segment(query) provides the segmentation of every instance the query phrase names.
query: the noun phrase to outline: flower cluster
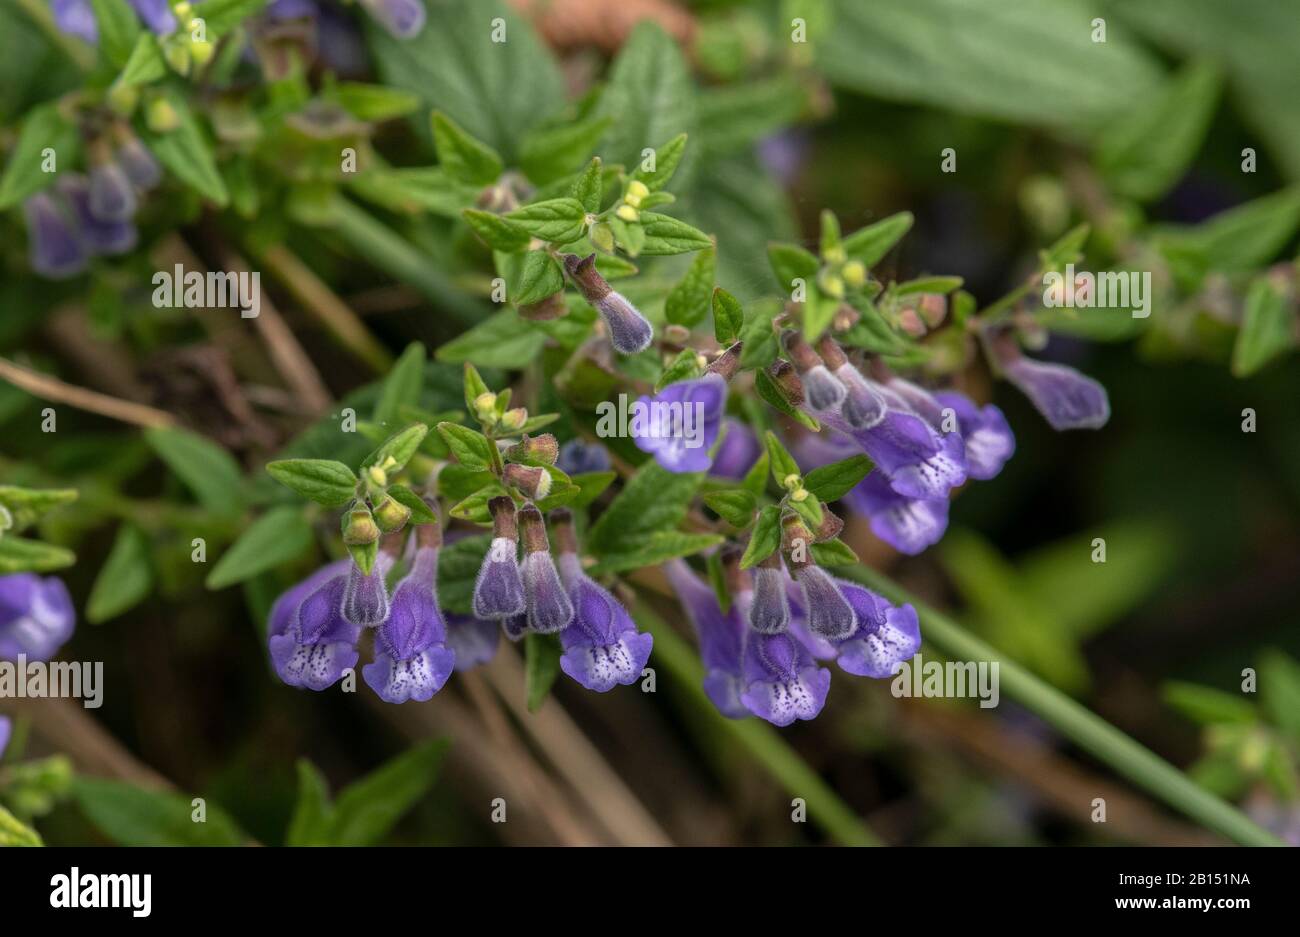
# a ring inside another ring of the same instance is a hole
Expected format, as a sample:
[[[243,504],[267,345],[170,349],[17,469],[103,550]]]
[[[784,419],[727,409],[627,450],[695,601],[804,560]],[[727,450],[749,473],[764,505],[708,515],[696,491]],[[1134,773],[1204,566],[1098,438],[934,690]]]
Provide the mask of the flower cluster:
[[[16,661],[21,654],[30,660],[51,660],[74,633],[76,617],[73,602],[63,581],[53,576],[43,578],[33,573],[26,572],[0,576],[0,660]]]
[[[829,576],[825,571],[805,563],[792,563],[793,576],[779,558],[761,565],[753,574],[742,568],[739,549],[727,548],[721,557],[731,607],[723,610],[715,593],[680,559],[665,563],[665,572],[696,632],[706,670],[704,689],[720,712],[732,719],[755,715],[778,726],[815,718],[824,706],[832,675],[820,662],[834,660],[845,673],[876,678],[889,677],[920,648],[918,615],[909,604],[898,608],[862,586]]]

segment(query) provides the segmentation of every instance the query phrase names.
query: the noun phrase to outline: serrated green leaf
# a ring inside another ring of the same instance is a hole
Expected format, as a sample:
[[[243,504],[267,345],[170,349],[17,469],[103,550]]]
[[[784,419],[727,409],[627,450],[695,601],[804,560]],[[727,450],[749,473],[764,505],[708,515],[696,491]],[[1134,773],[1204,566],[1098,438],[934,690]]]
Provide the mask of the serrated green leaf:
[[[712,241],[701,231],[673,217],[652,212],[642,212],[640,216],[640,227],[644,233],[644,242],[640,247],[639,253],[652,256],[678,254],[704,249],[712,246]]]
[[[804,487],[822,502],[833,502],[843,497],[868,475],[874,466],[872,460],[864,455],[856,455],[812,470],[804,477]]]
[[[711,305],[713,316],[715,338],[722,347],[727,347],[739,339],[744,321],[744,312],[740,304],[733,295],[720,287],[716,287],[713,292]]]
[[[154,132],[142,124],[138,128],[142,138],[159,161],[178,178],[219,207],[225,207],[229,201],[229,195],[222,177],[217,168],[213,147],[205,131],[190,109],[183,96],[177,92],[168,90],[164,97],[177,114],[178,124],[175,129],[162,133]]]
[[[415,423],[393,434],[369,455],[362,463],[365,468],[376,466],[384,469],[390,476],[400,471],[415,454],[429,431],[428,426],[422,423]]]
[[[592,572],[599,575],[609,574],[658,565],[671,559],[694,555],[720,545],[724,539],[721,535],[682,532],[674,530],[656,530],[640,538],[634,543],[625,543],[624,548],[602,553]]]
[[[686,515],[690,502],[703,479],[703,473],[673,473],[652,462],[647,462],[631,477],[589,531],[587,541],[588,550],[598,556],[634,549],[642,539],[657,531],[675,528]]]
[[[585,508],[595,501],[609,486],[617,476],[617,472],[611,471],[581,473],[571,476],[571,481],[579,487],[580,491],[571,504],[574,509]]]
[[[490,448],[493,444],[480,432],[453,423],[445,422],[438,425],[437,429],[460,465],[471,471],[485,471],[493,464]]]
[[[599,212],[603,197],[603,181],[602,162],[599,157],[594,156],[573,186],[572,197],[581,204],[586,212],[594,214]]]
[[[45,573],[71,566],[75,563],[76,557],[70,550],[42,542],[18,537],[6,534],[0,537],[0,576],[20,572],[32,572]]]
[[[70,169],[80,148],[78,129],[65,119],[56,104],[46,104],[34,108],[27,114],[0,183],[0,209],[9,208],[53,183],[57,173],[44,171],[43,151],[47,148],[53,149],[59,170]]]
[[[140,31],[139,21],[134,11],[125,0],[91,0],[97,25],[99,47],[108,63],[115,68],[123,67],[129,58]]]
[[[445,114],[435,111],[431,117],[432,133],[440,164],[450,176],[470,184],[486,186],[496,182],[504,168],[501,158],[491,147],[475,139]]]
[[[795,288],[794,280],[802,280],[807,286],[814,282],[821,263],[814,254],[799,245],[780,242],[773,242],[768,244],[767,252],[770,266],[784,295],[790,295]]]
[[[761,497],[766,492],[770,462],[770,458],[765,448],[740,482],[742,487],[757,497]]]
[[[273,508],[244,530],[213,568],[205,580],[206,588],[215,590],[226,588],[297,559],[310,549],[314,539],[311,527],[299,506],[283,505]]]
[[[319,459],[291,459],[274,461],[266,465],[267,472],[280,483],[312,501],[327,507],[340,507],[354,499],[357,479],[352,470],[341,462]]]
[[[778,505],[767,505],[760,510],[740,565],[742,569],[748,569],[770,556],[780,547],[781,537],[781,511]]]
[[[767,431],[764,438],[766,451],[768,455],[773,477],[778,486],[784,488],[786,478],[791,475],[800,476],[801,472],[796,461],[783,444],[772,431]]]
[[[779,412],[794,419],[812,431],[816,432],[820,430],[820,423],[800,409],[793,407],[765,370],[756,370],[755,375],[755,390],[763,400]]]
[[[733,526],[742,529],[750,524],[754,518],[754,513],[757,508],[757,497],[751,492],[743,488],[707,492],[702,496],[705,504],[716,513]]]
[[[642,182],[652,193],[663,189],[671,179],[681,161],[686,149],[687,133],[681,133],[655,149],[654,170],[644,170],[645,159],[640,160],[632,176],[632,180]]]
[[[531,181],[539,185],[545,185],[574,171],[590,157],[613,120],[608,117],[599,117],[532,131],[521,143],[520,166]]]
[[[242,471],[239,465],[227,451],[209,440],[190,431],[174,428],[151,428],[144,431],[145,438],[155,453],[195,496],[202,505],[213,512],[227,515],[238,513],[243,507]]]
[[[389,486],[386,490],[388,495],[412,511],[408,523],[415,524],[433,524],[439,521],[438,517],[422,497],[405,485],[398,484]]]
[[[696,125],[694,89],[688,66],[677,43],[653,21],[643,20],[632,30],[611,67],[597,113],[614,118],[600,152],[610,161],[631,167],[640,164],[644,150],[683,133],[691,133]]]
[[[468,225],[485,244],[494,250],[509,254],[517,253],[526,249],[531,240],[531,236],[527,230],[504,217],[480,209],[463,209],[462,216]]]
[[[515,309],[507,308],[496,313],[438,349],[436,353],[437,360],[453,363],[472,361],[483,367],[520,368],[534,361],[537,357],[546,341],[546,334],[534,328],[525,320],[521,319]]]
[[[151,32],[145,31],[137,34],[127,59],[116,83],[126,88],[153,83],[167,75],[167,66],[162,54],[158,40]]]
[[[912,226],[915,217],[909,212],[900,212],[858,230],[843,240],[843,246],[849,258],[858,260],[869,268],[877,263],[899,242]]]
[[[133,525],[123,524],[119,529],[114,543],[95,581],[86,605],[86,620],[93,624],[99,624],[124,613],[146,597],[153,582],[153,574],[148,541],[143,533]]]
[[[716,250],[711,246],[699,252],[683,277],[672,289],[665,300],[665,316],[668,322],[692,329],[701,323],[710,311],[716,272]]]
[[[504,217],[533,236],[545,241],[564,245],[581,237],[584,231],[586,213],[582,205],[577,199],[565,197],[536,202],[522,207]]]
[[[847,566],[859,564],[859,559],[856,553],[846,544],[838,538],[812,544],[811,551],[813,558],[819,566],[831,568],[839,566]]]
[[[700,375],[697,352],[690,348],[682,350],[666,368],[656,382],[654,387],[656,394],[670,384],[685,380],[694,379]]]
[[[507,297],[517,305],[526,305],[536,303],[564,289],[564,278],[563,273],[555,257],[542,249],[523,254],[519,262],[519,271],[512,277],[507,277]]]

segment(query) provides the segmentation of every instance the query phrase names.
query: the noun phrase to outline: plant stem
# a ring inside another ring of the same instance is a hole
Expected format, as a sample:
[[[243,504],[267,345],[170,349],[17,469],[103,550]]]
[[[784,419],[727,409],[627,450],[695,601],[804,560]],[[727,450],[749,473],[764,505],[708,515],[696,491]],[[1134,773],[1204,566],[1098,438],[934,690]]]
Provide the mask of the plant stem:
[[[808,817],[839,843],[845,845],[882,845],[881,841],[836,793],[773,728],[755,719],[733,720],[721,715],[703,691],[703,669],[697,657],[682,637],[641,601],[634,608],[634,617],[654,635],[654,655],[674,676],[690,695],[701,716],[714,721],[716,730],[733,738],[780,783],[791,796],[802,798],[807,805]]]
[[[1279,846],[1282,842],[1234,807],[1198,785],[1187,776],[1118,729],[971,634],[952,619],[921,603],[878,571],[857,567],[836,571],[845,577],[865,584],[898,603],[911,603],[919,614],[923,638],[952,659],[998,661],[1002,691],[1059,730],[1086,751],[1156,797],[1211,830],[1244,845]]]
[[[372,264],[398,280],[414,287],[437,305],[440,311],[446,311],[462,324],[473,325],[485,318],[487,310],[482,304],[464,294],[449,277],[438,270],[430,258],[368,212],[345,198],[339,198],[336,203],[334,231],[354,249]]]

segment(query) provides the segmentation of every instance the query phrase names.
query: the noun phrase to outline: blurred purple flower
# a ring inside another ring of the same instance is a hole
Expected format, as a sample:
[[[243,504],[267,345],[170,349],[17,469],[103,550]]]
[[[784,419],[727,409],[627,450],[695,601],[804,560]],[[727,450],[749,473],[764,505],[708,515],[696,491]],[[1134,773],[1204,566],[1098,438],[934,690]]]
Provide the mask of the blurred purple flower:
[[[608,451],[600,443],[588,442],[580,438],[575,438],[561,445],[556,465],[560,470],[569,475],[608,471],[611,465]]]
[[[29,262],[36,273],[51,279],[61,279],[75,275],[85,270],[89,259],[88,251],[76,233],[62,204],[47,192],[40,192],[28,198],[23,204],[29,244]]]
[[[31,660],[44,661],[51,659],[72,635],[75,628],[75,609],[65,584],[56,577],[41,577],[33,573],[26,572],[0,576],[0,660],[17,661],[19,654]]]
[[[727,382],[721,375],[710,373],[701,378],[683,381],[669,385],[653,398],[641,396],[634,406],[642,407],[643,421],[632,419],[634,442],[639,449],[652,455],[663,468],[676,473],[707,471],[711,463],[709,452],[719,433],[727,395]]]
[[[761,455],[761,447],[756,436],[746,423],[731,417],[724,417],[723,424],[725,430],[709,471],[710,475],[741,480]]]

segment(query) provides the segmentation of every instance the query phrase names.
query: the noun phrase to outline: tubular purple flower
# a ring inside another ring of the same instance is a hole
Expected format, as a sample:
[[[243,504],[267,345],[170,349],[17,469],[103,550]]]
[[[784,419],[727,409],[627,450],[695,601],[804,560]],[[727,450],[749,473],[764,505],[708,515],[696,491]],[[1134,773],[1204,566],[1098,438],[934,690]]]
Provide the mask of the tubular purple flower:
[[[502,630],[510,641],[517,642],[523,638],[531,629],[528,623],[526,614],[521,614],[513,617],[501,620]]]
[[[564,256],[564,266],[570,277],[584,297],[602,316],[609,330],[612,344],[620,353],[627,355],[639,353],[648,347],[653,339],[653,328],[635,307],[619,293],[613,290],[597,270],[595,264],[596,255],[592,253],[583,259],[571,254]]]
[[[89,184],[84,176],[72,175],[59,178],[56,187],[71,208],[75,220],[77,234],[93,255],[116,255],[130,251],[136,246],[138,235],[136,227],[130,221],[109,221],[96,216],[90,207]]]
[[[137,209],[137,200],[131,181],[122,167],[116,162],[107,162],[90,169],[87,208],[100,221],[119,222],[130,221]]]
[[[790,620],[790,610],[786,589],[786,574],[778,551],[759,563],[753,574],[753,597],[746,620],[755,631],[765,634],[775,634],[785,630]]]
[[[52,0],[51,7],[55,23],[59,30],[94,45],[98,43],[98,24],[90,0]]]
[[[921,640],[918,615],[911,605],[893,606],[882,597],[856,583],[837,579],[840,591],[854,608],[858,623],[857,629],[847,638],[837,642],[837,662],[842,669],[851,674],[879,679],[893,676],[904,661],[910,660],[920,648]]]
[[[74,230],[58,202],[48,193],[40,192],[24,201],[24,214],[29,240],[29,262],[36,273],[51,279],[63,279],[83,272],[86,268],[89,256],[85,246]]]
[[[980,408],[964,394],[949,391],[933,394],[934,398],[942,407],[951,408],[957,419],[959,431],[963,439],[968,478],[988,481],[996,476],[1015,451],[1015,437],[1002,411],[992,403]]]
[[[802,643],[791,633],[764,635],[752,631],[746,636],[743,654],[743,689],[740,700],[750,712],[779,727],[784,727],[797,720],[811,720],[819,714],[824,705],[831,681],[830,670],[818,666]]]
[[[3,757],[5,751],[11,736],[12,724],[10,718],[5,716],[0,716],[0,757]]]
[[[652,399],[642,395],[635,404],[630,429],[634,443],[639,449],[652,455],[663,468],[678,473],[708,471],[711,461],[709,451],[719,435],[728,389],[725,378],[714,372],[699,378],[670,384]]]
[[[455,654],[455,672],[465,672],[487,663],[495,656],[499,643],[501,628],[497,621],[480,619],[470,616],[444,612],[443,616],[447,630],[446,647]]]
[[[169,35],[177,30],[177,22],[168,0],[128,0],[140,18],[151,31],[159,35]]]
[[[343,559],[327,565],[280,596],[271,609],[268,626],[269,652],[276,672],[287,685],[321,691],[332,685],[342,677],[344,671],[355,666],[358,658],[357,643],[361,628],[345,620],[340,610],[351,560]]]
[[[611,467],[608,451],[600,443],[588,442],[580,438],[576,438],[563,444],[560,448],[556,464],[559,469],[569,475],[606,471]]]
[[[518,561],[518,530],[514,502],[507,496],[490,499],[489,506],[494,522],[493,538],[480,568],[474,590],[472,604],[474,614],[478,619],[501,620],[522,614],[525,610],[524,588]]]
[[[426,15],[425,8],[421,0],[361,0],[361,4],[373,18],[379,22],[393,37],[400,39],[408,39],[417,35],[425,25]]]
[[[724,716],[735,719],[751,715],[740,698],[744,689],[742,658],[743,640],[747,629],[742,618],[744,605],[748,604],[749,594],[746,589],[734,595],[732,607],[724,615],[711,587],[701,581],[682,559],[673,559],[664,564],[663,569],[688,619],[694,628],[700,648],[700,655],[706,671],[703,686],[707,696]]]
[[[836,411],[846,396],[848,388],[831,372],[821,358],[807,343],[798,332],[788,328],[782,334],[782,341],[801,379],[807,404],[818,412]]]
[[[850,435],[888,478],[893,488],[906,497],[925,499],[946,498],[950,489],[966,481],[964,445],[959,434],[940,435],[922,418],[914,413],[891,407],[878,425],[868,429],[854,430],[840,417],[828,414],[823,418],[827,425]]]
[[[715,454],[709,473],[714,476],[736,479],[742,479],[760,457],[761,447],[756,436],[746,423],[727,416],[723,421],[722,440]]]
[[[557,633],[567,628],[574,618],[574,607],[560,580],[559,575],[550,553],[546,530],[541,513],[530,503],[517,513],[525,554],[521,569],[526,605],[525,615],[528,629],[538,633]]]
[[[20,654],[32,661],[51,660],[75,630],[75,609],[65,584],[56,577],[42,577],[29,572],[0,576],[0,660],[17,661]]]
[[[132,184],[141,191],[147,191],[158,185],[162,177],[161,167],[157,160],[144,144],[133,135],[123,138],[113,156]]]
[[[787,562],[793,579],[800,585],[808,628],[813,634],[833,641],[848,637],[857,625],[854,612],[834,581],[811,557],[812,536],[797,515],[789,515],[783,519],[783,542]]]
[[[446,647],[447,629],[437,602],[436,579],[441,541],[441,528],[435,523],[416,527],[417,546],[410,571],[395,588],[388,617],[377,629],[375,637],[376,660],[362,668],[363,676],[369,686],[386,702],[401,704],[409,700],[426,701],[442,688],[455,667],[455,653]]]
[[[390,608],[390,599],[385,581],[387,574],[395,563],[401,540],[400,535],[391,535],[385,539],[369,575],[364,574],[354,562],[348,572],[340,607],[342,616],[353,624],[363,627],[375,627],[387,619]]]
[[[830,372],[845,387],[845,395],[840,405],[840,414],[848,425],[855,429],[865,429],[879,424],[885,417],[886,403],[883,397],[858,371],[850,362],[837,342],[828,333],[819,339],[817,349]]]
[[[941,539],[946,530],[949,512],[949,502],[946,497],[937,499],[916,499],[900,495],[890,484],[888,479],[878,471],[873,471],[845,497],[855,510],[869,518],[869,525],[874,534],[901,552],[910,555],[918,554]]]
[[[1099,382],[1066,365],[1036,361],[1022,355],[1013,338],[1008,333],[990,339],[989,345],[1004,376],[1028,398],[1054,429],[1061,431],[1073,429],[1096,429],[1105,425],[1109,418],[1110,410],[1107,392]]]

